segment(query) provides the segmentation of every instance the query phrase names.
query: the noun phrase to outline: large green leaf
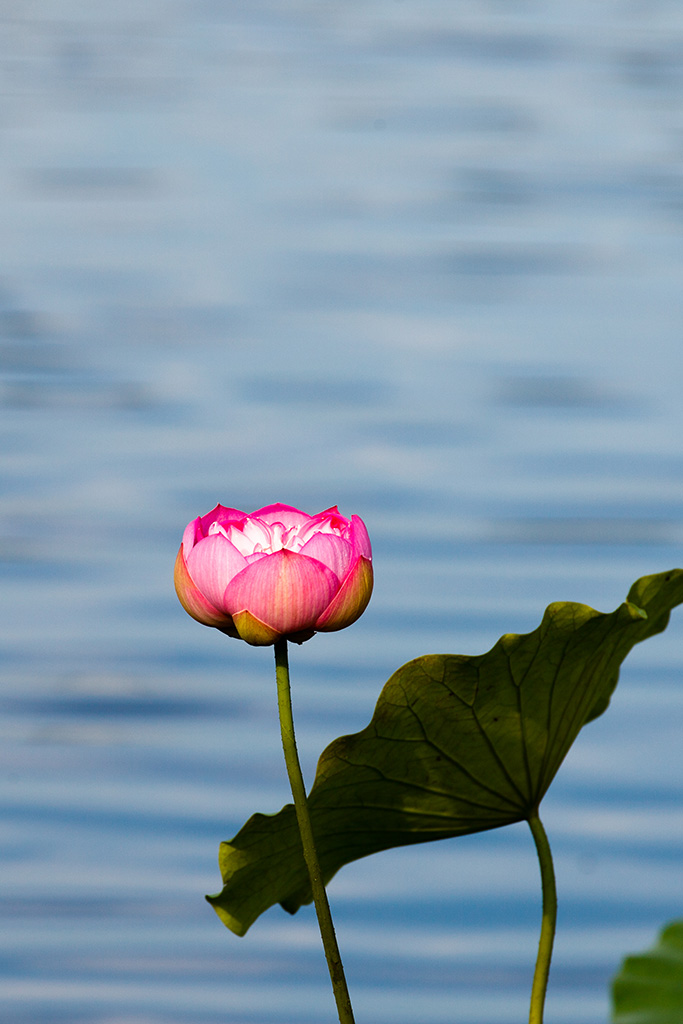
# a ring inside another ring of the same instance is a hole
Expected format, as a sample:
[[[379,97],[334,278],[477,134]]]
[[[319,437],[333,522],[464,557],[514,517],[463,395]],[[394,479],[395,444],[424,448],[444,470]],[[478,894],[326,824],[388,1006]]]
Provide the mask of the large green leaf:
[[[666,926],[660,934],[658,944],[644,954],[627,957],[613,983],[613,1024],[680,1024],[683,1020],[683,920],[677,920]]]
[[[359,733],[337,739],[323,752],[308,800],[323,875],[326,882],[345,864],[380,850],[495,828],[525,819],[534,812],[583,724],[605,711],[618,678],[620,664],[634,644],[665,628],[671,608],[683,601],[683,569],[639,579],[617,611],[604,615],[585,605],[567,602],[550,604],[538,629],[526,635],[505,634],[489,652],[481,656],[427,655],[402,666],[384,686],[370,724]],[[221,844],[219,862],[225,886],[220,894],[207,897],[226,926],[243,935],[257,917],[277,901],[291,913],[312,899],[292,804],[273,815],[254,814],[231,842]]]

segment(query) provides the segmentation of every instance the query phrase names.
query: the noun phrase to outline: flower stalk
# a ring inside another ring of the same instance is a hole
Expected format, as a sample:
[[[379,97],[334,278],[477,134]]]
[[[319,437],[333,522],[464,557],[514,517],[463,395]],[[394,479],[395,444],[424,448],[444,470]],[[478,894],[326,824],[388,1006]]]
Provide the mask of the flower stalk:
[[[557,910],[557,897],[552,854],[546,832],[536,811],[527,819],[535,844],[540,866],[542,890],[542,922],[536,963],[532,987],[529,1018],[529,1024],[543,1024],[544,1008],[556,926]]]
[[[296,745],[292,709],[288,659],[287,639],[278,639],[274,645],[279,714],[284,756],[302,842],[304,857],[310,880],[319,927],[332,984],[340,1024],[354,1024],[354,1017],[326,891],[321,872],[306,799],[306,793]]]

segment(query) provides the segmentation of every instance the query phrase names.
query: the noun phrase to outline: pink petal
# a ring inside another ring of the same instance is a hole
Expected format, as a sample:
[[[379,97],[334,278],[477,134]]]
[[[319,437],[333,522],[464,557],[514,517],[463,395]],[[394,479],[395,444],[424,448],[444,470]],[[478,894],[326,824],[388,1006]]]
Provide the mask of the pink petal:
[[[349,520],[339,514],[336,506],[309,518],[306,524],[298,529],[298,537],[303,545],[317,533],[323,533],[346,537],[350,525]]]
[[[242,522],[246,518],[246,514],[238,510],[222,506],[219,503],[211,512],[200,518],[201,524],[202,536],[207,536],[209,527],[215,522],[225,525]]]
[[[299,553],[315,559],[321,562],[334,572],[339,582],[343,580],[349,568],[353,558],[353,548],[349,542],[334,534],[324,533],[317,533],[303,545]]]
[[[226,611],[223,601],[225,590],[231,579],[247,566],[246,560],[228,540],[220,533],[202,539],[195,545],[187,559],[187,569],[194,583],[208,601],[221,611]]]
[[[324,525],[341,534],[344,533],[350,524],[348,519],[341,514],[335,505],[311,517],[311,522],[317,529]]]
[[[246,557],[255,553],[260,553],[268,549],[272,541],[271,528],[259,520],[249,517],[239,524],[231,524],[224,528],[225,535],[236,548],[241,553]]]
[[[188,524],[183,534],[182,541],[182,546],[185,558],[187,558],[197,541],[203,536],[202,529],[202,522],[200,517]]]
[[[313,628],[314,623],[331,602],[339,586],[339,581],[329,568],[316,560],[288,550],[282,549],[248,565],[227,586],[221,606],[233,616],[246,610],[267,626],[283,635]]]
[[[359,557],[331,603],[315,623],[315,629],[321,631],[334,631],[342,629],[354,622],[364,611],[370,599],[373,586],[373,573],[371,561],[363,557]]]
[[[349,539],[353,546],[355,556],[359,555],[369,560],[372,558],[371,544],[367,529],[362,519],[358,515],[353,515],[351,519],[351,526]]]
[[[181,545],[175,562],[174,581],[177,595],[184,609],[195,619],[203,624],[220,628],[231,625],[231,618],[210,603],[196,586],[189,574]]]
[[[300,526],[308,522],[311,517],[305,513],[291,506],[280,504],[274,504],[264,507],[250,514],[248,518],[258,519],[269,525],[278,522],[288,528],[294,525]]]

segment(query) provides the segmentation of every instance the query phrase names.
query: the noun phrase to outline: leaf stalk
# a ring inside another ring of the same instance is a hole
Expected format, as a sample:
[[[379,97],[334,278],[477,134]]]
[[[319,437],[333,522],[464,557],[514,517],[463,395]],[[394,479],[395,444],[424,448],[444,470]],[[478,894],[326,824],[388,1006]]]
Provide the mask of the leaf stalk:
[[[557,911],[557,897],[552,854],[548,838],[537,811],[534,811],[527,820],[535,843],[540,866],[542,893],[542,922],[536,963],[532,987],[529,1018],[529,1024],[543,1024],[544,1007],[556,927]]]
[[[280,639],[274,644],[279,714],[284,757],[291,788],[303,849],[304,857],[310,880],[319,927],[332,984],[340,1024],[354,1024],[353,1012],[326,891],[319,864],[307,803],[305,786],[299,760],[294,729],[288,659],[287,639]]]

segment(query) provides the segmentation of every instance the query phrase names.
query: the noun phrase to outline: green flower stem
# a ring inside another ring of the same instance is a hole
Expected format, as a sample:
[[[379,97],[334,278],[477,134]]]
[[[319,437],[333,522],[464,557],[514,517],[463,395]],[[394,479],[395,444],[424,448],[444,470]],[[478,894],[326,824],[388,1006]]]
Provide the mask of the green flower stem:
[[[543,1024],[544,1006],[556,927],[557,909],[557,898],[552,855],[548,839],[538,814],[534,812],[528,820],[535,844],[540,866],[542,890],[542,919],[537,958],[532,988],[529,1018],[529,1024]]]
[[[305,787],[297,751],[292,711],[287,645],[287,640],[281,639],[275,643],[275,655],[279,713],[284,756],[292,792],[303,848],[304,857],[309,874],[317,916],[335,998],[340,1024],[354,1024],[353,1013],[326,892],[321,873],[308,810]]]

